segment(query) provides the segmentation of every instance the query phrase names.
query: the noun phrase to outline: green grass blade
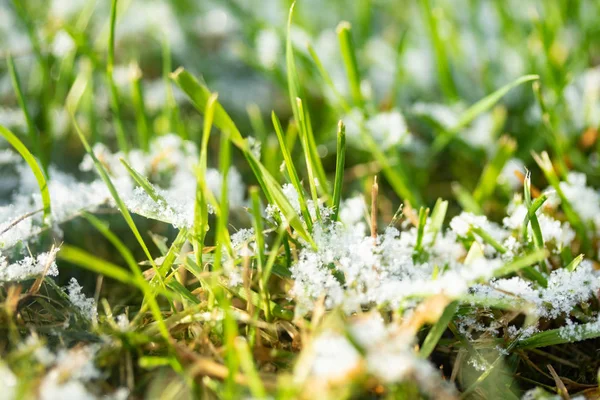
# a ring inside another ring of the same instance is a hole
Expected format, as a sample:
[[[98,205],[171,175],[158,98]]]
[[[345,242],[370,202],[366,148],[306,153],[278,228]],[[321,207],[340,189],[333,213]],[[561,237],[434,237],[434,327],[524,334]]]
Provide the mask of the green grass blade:
[[[337,221],[339,216],[339,212],[343,182],[345,165],[346,143],[345,126],[341,120],[340,120],[338,124],[336,156],[336,166],[333,199],[333,207],[334,213],[332,217],[333,221]]]
[[[453,182],[451,186],[452,191],[457,201],[460,205],[464,211],[470,212],[474,214],[479,215],[484,214],[479,204],[473,197],[470,192],[457,182]]]
[[[111,4],[109,37],[106,70],[107,79],[110,90],[110,102],[117,141],[120,150],[127,154],[129,150],[129,147],[122,120],[120,107],[118,90],[113,78],[114,60],[114,53],[115,31],[117,12],[117,6],[118,0],[112,0]]]
[[[492,107],[504,96],[512,89],[524,83],[539,79],[539,75],[524,75],[502,87],[477,102],[467,109],[461,116],[455,125],[446,132],[439,135],[435,140],[432,146],[433,150],[433,154],[435,154],[442,150],[460,131],[468,125],[480,115],[488,110]]]
[[[314,242],[293,208],[288,200],[285,196],[278,182],[251,152],[241,134],[232,120],[220,104],[216,103],[214,113],[214,123],[223,133],[227,134],[230,140],[243,152],[268,200],[278,206],[290,224],[302,238],[314,246]],[[204,113],[205,109],[210,93],[206,87],[202,85],[190,74],[181,68],[172,74],[172,78],[177,84],[188,96],[198,111]]]
[[[263,222],[261,212],[262,209],[258,189],[256,186],[249,189],[252,207],[253,226],[255,234],[257,270],[258,275],[259,291],[262,301],[262,307],[267,322],[271,322],[271,317],[269,303],[270,296],[269,295],[268,289],[263,278],[264,273],[265,261],[264,250],[265,246]]]
[[[84,213],[84,217],[117,249],[126,262],[130,269],[137,286],[141,289],[144,294],[144,301],[147,302],[164,338],[168,341],[170,337],[168,329],[165,323],[159,306],[155,296],[155,292],[145,278],[131,251],[127,247],[108,227],[108,226],[91,214]],[[165,287],[164,282],[159,276],[163,288]]]
[[[295,63],[293,46],[291,40],[291,27],[295,2],[290,7],[288,18],[286,45],[286,63],[290,102],[295,120],[299,126],[300,135],[306,137],[301,141],[307,162],[313,170],[319,181],[320,188],[323,194],[329,197],[328,184],[325,172],[318,153],[311,122],[309,111],[306,107],[302,108],[302,94]]]
[[[46,176],[47,174],[47,163],[41,150],[39,132],[33,121],[22,89],[21,82],[12,57],[10,53],[7,56],[7,63],[14,91],[16,93],[19,106],[23,112],[25,119],[32,147],[36,156],[37,156],[41,163]]]
[[[428,31],[434,52],[438,78],[440,87],[446,98],[452,102],[458,98],[458,92],[452,76],[451,70],[446,51],[446,44],[439,32],[439,17],[434,12],[429,0],[421,0],[419,1]]]
[[[444,311],[436,323],[432,327],[427,335],[419,352],[419,356],[423,358],[429,357],[435,348],[442,335],[448,326],[458,309],[459,301],[454,301],[447,305]]]
[[[248,385],[253,398],[258,399],[267,399],[267,394],[259,375],[247,342],[243,337],[237,337],[235,340],[235,348],[239,356],[240,365],[248,380]]]
[[[351,26],[349,22],[344,21],[339,24],[336,29],[342,57],[346,72],[353,101],[358,108],[363,108],[365,102],[361,90],[361,79],[357,61],[355,48],[351,34]]]
[[[437,235],[442,229],[443,223],[447,212],[448,206],[448,201],[444,201],[440,198],[438,198],[434,206],[430,219],[430,223],[428,227],[428,231],[433,236],[431,245],[433,246],[435,242]]]
[[[539,75],[524,75],[498,89],[489,95],[478,101],[467,109],[461,116],[458,121],[451,130],[454,131],[458,131],[468,125],[480,115],[488,110],[493,106],[512,89],[524,83],[533,81],[539,79]]]
[[[46,178],[43,171],[32,154],[16,135],[0,124],[0,135],[6,139],[24,159],[30,168],[34,175],[41,193],[43,208],[44,223],[49,225],[51,218],[51,200]]]
[[[419,212],[418,219],[417,236],[415,246],[413,252],[413,257],[416,261],[420,255],[423,249],[423,239],[425,231],[425,226],[427,221],[427,217],[429,210],[424,207],[420,207]]]
[[[478,185],[473,193],[473,198],[479,205],[483,206],[483,203],[493,194],[494,190],[497,186],[497,180],[501,173],[505,165],[515,152],[516,148],[516,142],[508,136],[503,136],[498,142],[497,152],[484,169],[481,175]]]
[[[308,130],[306,126],[307,122],[304,117],[305,116],[304,109],[301,99],[297,97],[296,101],[299,115],[300,135],[301,143],[304,150],[305,157],[305,161],[307,169],[310,190],[314,206],[315,213],[317,221],[321,221],[321,218],[319,206],[319,199],[315,180],[313,160],[311,159],[310,150],[309,151],[310,145],[308,139]]]
[[[515,348],[522,349],[530,349],[551,346],[568,343],[597,338],[600,337],[600,330],[596,321],[571,327],[567,326],[567,327],[549,330],[538,333],[519,341]]]
[[[528,171],[525,178],[524,187],[524,199],[525,205],[527,209],[526,224],[522,227],[526,235],[527,231],[527,223],[528,221],[531,225],[534,236],[534,243],[536,248],[543,248],[544,246],[543,236],[539,222],[536,213],[537,208],[534,208],[532,203],[531,196],[531,175],[529,171]],[[524,239],[528,236],[524,235]]]
[[[143,151],[148,151],[150,139],[150,130],[146,111],[144,101],[144,96],[142,84],[142,72],[137,64],[133,64],[132,68],[134,70],[131,82],[131,95],[133,107],[135,112],[136,128],[138,135],[138,144]]]
[[[169,249],[162,262],[159,268],[160,276],[164,278],[166,277],[175,261],[179,255],[183,246],[186,242],[189,233],[187,228],[182,228],[179,232]],[[152,283],[159,279],[155,275],[152,279]]]
[[[547,153],[543,152],[539,155],[533,154],[534,159],[544,174],[547,180],[554,189],[561,200],[561,206],[569,222],[573,227],[579,236],[582,242],[582,246],[586,254],[590,253],[592,245],[585,226],[581,218],[574,209],[570,202],[566,197],[560,185],[560,181],[554,169],[554,167]]]
[[[163,202],[168,208],[168,205],[164,197],[159,194],[154,187],[148,180],[148,179],[139,173],[129,165],[125,159],[121,158],[120,157],[120,161],[134,180],[150,197],[153,201],[157,202]]]
[[[125,284],[137,286],[136,279],[129,273],[125,271],[120,267],[107,261],[94,256],[89,253],[75,247],[63,244],[57,256],[57,258],[84,268],[90,271],[110,278]]]
[[[71,115],[73,124],[83,144],[86,151],[92,159],[97,171],[101,178],[107,186],[119,210],[123,216],[127,224],[133,233],[143,250],[155,271],[158,275],[159,272],[153,258],[150,253],[125,204],[118,193],[102,163],[97,158],[75,119],[74,115]],[[164,287],[164,281],[160,278],[161,285]]]
[[[306,223],[309,230],[312,230],[312,219],[309,213],[303,188],[297,173],[295,166],[284,137],[282,128],[279,120],[274,112],[272,112],[272,121],[284,160],[289,177],[297,192],[302,215]]]
[[[342,110],[348,113],[351,111],[351,107],[346,100],[340,93],[337,89],[331,77],[323,65],[321,61],[316,52],[310,43],[309,43],[307,48],[310,55],[322,78],[325,82],[327,86],[331,89],[334,95]]]
[[[520,270],[530,266],[536,263],[544,260],[548,255],[548,251],[545,249],[538,249],[521,257],[519,257],[514,259],[510,262],[499,268],[494,271],[494,277],[498,278],[507,275],[514,273]]]
[[[212,94],[207,101],[204,116],[203,132],[199,164],[196,180],[196,190],[194,212],[194,225],[193,229],[194,235],[194,242],[193,242],[197,265],[202,267],[202,256],[206,234],[209,228],[208,219],[208,202],[206,196],[207,190],[205,180],[207,165],[207,161],[208,145],[214,117],[214,113],[217,99],[217,94]]]

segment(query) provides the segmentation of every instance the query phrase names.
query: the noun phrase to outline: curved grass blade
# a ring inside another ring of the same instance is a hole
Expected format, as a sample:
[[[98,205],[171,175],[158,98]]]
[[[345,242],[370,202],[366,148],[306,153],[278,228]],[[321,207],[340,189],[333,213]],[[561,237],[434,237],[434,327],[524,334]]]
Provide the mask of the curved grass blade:
[[[454,301],[447,305],[444,311],[438,320],[433,326],[426,337],[419,352],[419,356],[426,359],[433,351],[435,347],[457,311],[459,303],[458,301]]]
[[[136,279],[130,274],[117,265],[113,264],[108,261],[96,257],[85,251],[78,248],[63,244],[56,258],[58,258],[86,269],[90,271],[110,278],[125,284],[137,286]]]
[[[502,87],[477,102],[467,109],[461,116],[455,125],[447,131],[440,134],[435,140],[432,146],[433,154],[435,155],[445,147],[459,132],[462,129],[471,123],[477,117],[491,108],[504,96],[512,89],[524,83],[539,79],[539,75],[524,75]]]
[[[41,149],[39,133],[31,117],[22,89],[21,82],[12,57],[10,53],[7,56],[7,63],[14,91],[16,93],[19,106],[24,114],[29,136],[31,141],[31,145],[36,155],[42,164],[42,168],[47,176],[47,167]]]
[[[71,114],[72,122],[86,150],[92,159],[98,173],[108,188],[118,208],[143,250],[151,264],[157,274],[160,274],[151,254],[133,220],[125,204],[119,195],[113,183],[101,162],[97,158],[75,119],[74,115]],[[164,282],[162,278],[160,278],[160,283],[164,288]]]
[[[19,153],[27,163],[34,175],[41,193],[42,198],[44,223],[49,225],[51,217],[51,200],[45,175],[38,163],[32,154],[16,135],[0,124],[0,135],[4,137]]]
[[[155,296],[155,292],[145,278],[131,251],[127,247],[107,226],[107,225],[91,214],[85,213],[82,215],[117,249],[126,262],[130,269],[136,284],[144,294],[144,301],[147,302],[155,320],[159,326],[162,335],[168,342],[170,339],[170,334],[164,320],[159,306]],[[163,284],[163,288],[165,287],[163,279],[159,278]]]
[[[303,224],[296,212],[284,194],[279,184],[266,168],[254,155],[249,149],[247,143],[244,139],[233,121],[220,104],[216,101],[214,112],[214,123],[233,143],[237,147],[243,152],[258,181],[266,196],[268,201],[277,205],[294,230],[305,240],[315,246],[314,241]],[[194,77],[181,67],[170,76],[176,83],[188,96],[197,110],[204,114],[208,99],[211,95],[210,91]]]

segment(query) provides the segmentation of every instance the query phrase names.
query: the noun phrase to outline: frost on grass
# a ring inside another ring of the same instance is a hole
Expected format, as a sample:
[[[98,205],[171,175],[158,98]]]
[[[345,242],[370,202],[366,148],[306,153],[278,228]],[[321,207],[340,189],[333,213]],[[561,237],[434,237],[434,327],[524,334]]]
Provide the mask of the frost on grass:
[[[327,220],[314,224],[313,233],[316,249],[307,246],[303,248],[291,270],[294,281],[290,294],[296,302],[296,314],[303,315],[310,312],[319,298],[324,298],[326,308],[340,307],[349,314],[371,306],[395,309],[401,306],[408,310],[417,305],[420,300],[438,294],[458,299],[466,295],[474,295],[489,299],[507,300],[521,305],[525,311],[542,318],[555,319],[567,315],[574,307],[593,298],[600,289],[600,276],[589,261],[584,261],[572,271],[562,268],[547,271],[539,266],[533,266],[547,281],[547,286],[519,277],[500,279],[493,277],[499,268],[526,254],[534,248],[532,227],[528,224],[527,235],[522,237],[523,227],[527,211],[520,198],[516,197],[501,225],[490,221],[484,216],[464,212],[451,220],[450,229],[439,232],[432,231],[431,221],[427,220],[421,246],[416,248],[418,229],[405,223],[402,231],[389,227],[375,239],[365,233],[365,201],[357,197],[341,204],[341,223]],[[556,208],[543,207],[538,210],[537,215],[545,246],[558,256],[564,248],[570,248],[575,238],[575,232],[567,222],[556,219]],[[482,325],[480,331],[490,331],[490,326]]]
[[[552,271],[548,279],[547,287],[537,287],[531,282],[519,277],[494,280],[487,285],[480,285],[473,288],[474,293],[490,298],[501,298],[525,301],[529,305],[534,307],[530,312],[541,317],[554,319],[563,316],[568,315],[575,306],[592,298],[600,289],[600,274],[593,269],[591,262],[583,261],[573,273],[565,269],[559,269]]]
[[[82,315],[90,321],[97,321],[97,305],[94,299],[86,297],[84,293],[82,293],[82,288],[79,284],[75,278],[71,278],[68,285],[66,289],[69,299],[73,305],[78,308]]]
[[[425,393],[436,398],[453,398],[455,391],[453,386],[444,381],[434,366],[414,352],[415,335],[408,328],[392,323],[386,324],[378,313],[373,312],[355,317],[347,324],[347,335],[334,330],[326,330],[317,335],[308,348],[304,350],[301,357],[309,366],[309,376],[316,388],[342,384],[359,376],[372,376],[387,384],[409,381],[415,383]],[[304,366],[301,360],[299,368]]]
[[[132,212],[151,218],[170,223],[176,227],[189,227],[193,224],[194,206],[196,191],[196,180],[195,169],[198,158],[196,146],[191,142],[185,141],[174,135],[163,135],[152,141],[149,153],[134,149],[126,156],[119,152],[113,153],[102,144],[95,144],[94,153],[109,173],[118,193]],[[25,164],[21,163],[17,166],[18,188],[13,188],[14,194],[9,204],[0,206],[0,249],[9,248],[20,242],[25,242],[42,232],[42,217],[40,211],[43,207],[41,196],[33,174]],[[55,226],[75,217],[83,211],[93,212],[104,206],[115,207],[115,203],[110,192],[104,182],[98,178],[90,182],[83,182],[53,167],[50,167],[48,185],[52,207],[52,221]],[[240,174],[232,167],[229,173],[228,182],[230,208],[243,206],[245,194]],[[156,202],[135,183],[119,159],[125,158],[136,171],[149,179],[157,191],[165,200]],[[206,185],[216,198],[220,196],[222,179],[218,170],[208,169],[206,173]],[[94,166],[90,156],[86,154],[80,166],[81,172],[94,172]],[[4,230],[10,225],[10,229]]]
[[[55,248],[48,252],[41,253],[36,256],[27,256],[18,261],[10,263],[5,256],[4,257],[0,251],[0,282],[19,281],[38,276],[44,274],[48,276],[57,276],[59,272],[55,260],[56,254],[60,249]]]

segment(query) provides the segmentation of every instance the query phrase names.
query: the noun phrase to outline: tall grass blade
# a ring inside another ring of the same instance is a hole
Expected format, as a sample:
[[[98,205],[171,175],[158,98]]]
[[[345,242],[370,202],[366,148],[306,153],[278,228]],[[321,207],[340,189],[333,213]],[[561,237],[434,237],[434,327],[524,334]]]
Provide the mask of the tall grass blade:
[[[6,139],[24,159],[30,168],[34,175],[41,193],[43,206],[43,216],[45,225],[51,223],[51,200],[47,182],[44,172],[32,154],[16,135],[0,124],[0,135]]]

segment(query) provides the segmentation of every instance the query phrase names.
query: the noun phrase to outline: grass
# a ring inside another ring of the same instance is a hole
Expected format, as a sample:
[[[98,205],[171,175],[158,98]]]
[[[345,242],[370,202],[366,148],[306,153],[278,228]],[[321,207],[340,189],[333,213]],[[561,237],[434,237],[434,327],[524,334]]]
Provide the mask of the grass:
[[[269,3],[270,15],[256,2],[118,1],[67,5],[57,0],[41,6],[25,0],[7,5],[0,46],[0,189],[0,388],[7,399],[52,398],[276,398],[382,398],[546,398],[597,397],[599,364],[595,356],[600,340],[599,212],[600,46],[600,33],[593,18],[600,10],[595,1],[536,2],[524,13],[509,2],[426,0],[401,6],[388,1],[347,3],[330,0],[316,8],[308,1]]]

